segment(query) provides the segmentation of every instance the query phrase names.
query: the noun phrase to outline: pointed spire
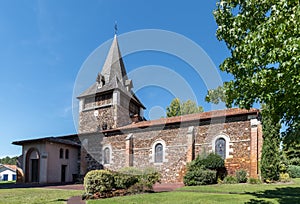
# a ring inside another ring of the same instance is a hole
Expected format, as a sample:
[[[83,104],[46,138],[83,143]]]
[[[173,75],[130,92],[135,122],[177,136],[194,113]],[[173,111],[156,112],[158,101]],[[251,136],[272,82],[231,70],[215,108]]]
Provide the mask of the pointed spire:
[[[109,83],[113,78],[115,75],[119,81],[124,85],[125,81],[129,78],[127,78],[127,74],[125,69],[121,53],[119,47],[118,43],[117,36],[115,35],[111,46],[107,56],[103,67],[101,73],[103,75],[105,79],[105,83]]]

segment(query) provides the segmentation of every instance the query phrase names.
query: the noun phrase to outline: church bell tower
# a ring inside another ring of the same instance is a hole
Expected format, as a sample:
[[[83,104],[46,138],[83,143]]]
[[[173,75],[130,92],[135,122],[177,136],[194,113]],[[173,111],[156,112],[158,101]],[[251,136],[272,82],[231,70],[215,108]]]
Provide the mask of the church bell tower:
[[[101,131],[121,127],[132,123],[132,116],[142,119],[143,117],[143,111],[145,107],[135,95],[132,90],[133,86],[132,80],[128,79],[118,42],[117,35],[115,35],[110,48],[101,72],[97,74],[94,84],[77,97],[79,100],[79,133],[87,133]]]

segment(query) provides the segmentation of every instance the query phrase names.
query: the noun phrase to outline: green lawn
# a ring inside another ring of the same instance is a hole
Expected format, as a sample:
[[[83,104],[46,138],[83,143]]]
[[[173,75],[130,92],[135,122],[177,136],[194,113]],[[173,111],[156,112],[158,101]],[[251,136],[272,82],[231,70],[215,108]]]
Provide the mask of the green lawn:
[[[0,204],[44,204],[48,203],[55,204],[61,204],[66,203],[69,197],[81,195],[83,193],[82,191],[70,190],[61,190],[34,188],[15,188],[13,189],[0,189]]]
[[[2,184],[6,184],[15,183],[15,181],[0,181],[0,186]]]
[[[272,203],[287,204],[299,203],[300,199],[300,179],[295,179],[293,184],[263,184],[257,185],[243,184],[221,185],[200,186],[192,187],[184,187],[172,192],[154,193],[120,197],[98,200],[89,200],[87,204],[136,204],[140,203],[145,204],[159,203],[166,204],[197,204],[195,203],[208,204],[224,203],[233,204],[237,203],[254,204],[268,204]],[[41,188],[15,188],[13,189],[0,189],[0,204],[30,204],[37,203],[42,204],[46,203],[50,204],[66,203],[67,199],[72,196],[79,196],[83,193],[82,191],[68,190],[57,190]]]
[[[161,193],[145,194],[121,197],[99,200],[92,200],[88,201],[88,204],[113,204],[118,203],[127,204],[144,203],[142,204],[158,203],[167,204],[171,203],[182,204],[193,204],[200,203],[206,204],[225,203],[233,204],[237,203],[254,204],[262,204],[277,203],[292,204],[300,202],[300,179],[296,179],[293,184],[262,184],[258,185],[242,184],[215,185],[190,187],[184,187],[172,192]]]

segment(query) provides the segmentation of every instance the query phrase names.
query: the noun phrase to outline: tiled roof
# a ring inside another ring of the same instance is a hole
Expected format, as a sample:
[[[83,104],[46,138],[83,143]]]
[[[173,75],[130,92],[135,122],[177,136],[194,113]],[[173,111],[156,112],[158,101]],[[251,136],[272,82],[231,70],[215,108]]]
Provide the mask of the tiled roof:
[[[65,138],[62,136],[60,137],[47,137],[35,139],[25,140],[19,141],[15,141],[11,144],[17,145],[21,145],[30,143],[39,142],[50,142],[62,144],[74,146],[78,146],[79,148],[80,144],[78,144],[78,143],[68,139],[62,139]],[[65,136],[65,137],[69,137],[71,135],[69,135]],[[77,136],[76,134],[72,136]]]
[[[16,165],[3,164],[4,167],[5,165],[5,167],[14,171],[16,171],[17,167]]]
[[[259,111],[258,109],[253,108],[249,110],[237,108],[229,108],[231,109],[217,110],[193,114],[178,116],[166,118],[156,119],[158,120],[143,121],[114,129],[111,129],[103,131],[104,133],[107,132],[111,132],[119,130],[131,129],[148,127],[153,126],[163,125],[175,123],[180,123],[184,122],[197,121],[217,118],[241,115],[258,115]]]

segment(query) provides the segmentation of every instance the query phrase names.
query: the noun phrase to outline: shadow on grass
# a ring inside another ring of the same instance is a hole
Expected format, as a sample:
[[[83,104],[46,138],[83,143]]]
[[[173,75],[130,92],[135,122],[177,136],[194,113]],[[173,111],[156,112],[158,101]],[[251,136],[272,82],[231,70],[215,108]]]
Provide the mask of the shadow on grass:
[[[244,203],[247,204],[267,204],[274,203],[264,200],[265,199],[274,199],[280,203],[281,204],[292,204],[299,203],[300,199],[300,187],[283,187],[281,188],[277,188],[273,190],[267,190],[259,192],[247,192],[246,194],[252,195],[258,198],[256,199],[252,199],[249,201]]]

